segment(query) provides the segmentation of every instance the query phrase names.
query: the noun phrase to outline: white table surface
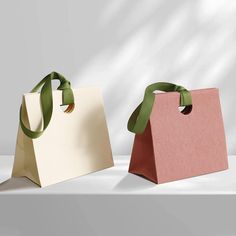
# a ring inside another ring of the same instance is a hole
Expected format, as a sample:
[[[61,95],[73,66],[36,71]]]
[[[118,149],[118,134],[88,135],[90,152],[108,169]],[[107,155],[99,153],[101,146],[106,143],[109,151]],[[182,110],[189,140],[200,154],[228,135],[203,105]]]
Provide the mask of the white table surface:
[[[141,236],[145,235],[178,236],[236,236],[236,230],[235,222],[236,216],[236,156],[229,156],[229,170],[160,185],[156,185],[140,177],[127,173],[129,156],[115,156],[115,167],[57,184],[42,189],[25,178],[9,179],[14,158],[10,156],[0,156],[0,208],[0,236],[35,236],[50,235],[63,236],[67,235],[78,236],[111,236],[130,235]]]
[[[158,185],[138,176],[128,173],[128,168],[130,157],[128,156],[114,156],[114,167],[90,174],[66,181],[44,188],[40,188],[26,178],[18,178],[10,179],[11,171],[13,163],[13,156],[0,156],[0,194],[108,194],[106,195],[115,194],[126,194],[130,195],[132,194],[139,195],[146,194],[150,195],[165,194],[183,194],[185,195],[192,194],[196,195],[201,194],[236,194],[236,156],[229,156],[229,170],[219,172],[187,179],[172,182]]]

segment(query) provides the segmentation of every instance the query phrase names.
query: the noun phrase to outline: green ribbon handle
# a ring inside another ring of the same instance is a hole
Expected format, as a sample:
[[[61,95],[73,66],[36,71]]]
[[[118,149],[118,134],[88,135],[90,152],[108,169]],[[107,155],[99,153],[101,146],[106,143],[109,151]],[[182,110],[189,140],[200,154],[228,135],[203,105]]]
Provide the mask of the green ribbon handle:
[[[40,100],[43,120],[43,129],[40,131],[33,131],[29,129],[24,125],[22,117],[22,107],[21,105],[20,112],[20,125],[24,134],[33,139],[40,137],[49,125],[52,116],[53,108],[52,83],[52,80],[59,80],[60,84],[57,90],[61,90],[62,92],[62,105],[69,105],[69,106],[65,112],[69,112],[73,110],[74,106],[74,97],[70,82],[67,80],[60,74],[56,72],[51,72],[53,73],[49,74],[38,83],[31,91],[31,93],[35,93],[36,92],[41,88],[40,96]]]
[[[192,100],[190,92],[188,90],[181,86],[170,83],[164,82],[159,82],[150,85],[146,88],[143,100],[141,104],[136,108],[130,117],[128,123],[127,127],[129,131],[134,133],[139,134],[143,133],[146,127],[150,117],[152,110],[155,98],[155,96],[154,91],[159,90],[159,91],[168,92],[173,92],[175,91],[180,93],[180,106],[187,106],[192,105]]]

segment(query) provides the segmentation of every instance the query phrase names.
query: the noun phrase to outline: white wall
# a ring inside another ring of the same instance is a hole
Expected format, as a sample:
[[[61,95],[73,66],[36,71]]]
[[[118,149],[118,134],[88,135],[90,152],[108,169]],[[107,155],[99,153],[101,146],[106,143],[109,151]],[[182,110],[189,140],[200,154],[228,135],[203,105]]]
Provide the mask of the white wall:
[[[18,112],[21,101],[21,94],[29,90],[45,75],[54,70],[63,74],[73,82],[74,87],[82,85],[100,85],[103,89],[106,111],[114,154],[124,154],[130,152],[133,136],[126,129],[127,120],[131,112],[141,100],[146,85],[158,81],[167,81],[182,84],[188,88],[219,87],[221,91],[221,96],[229,153],[236,154],[236,111],[235,107],[236,95],[236,0],[101,0],[70,0],[66,1],[54,0],[20,0],[0,0],[0,99],[1,103],[0,124],[0,154],[13,154],[18,123]]]

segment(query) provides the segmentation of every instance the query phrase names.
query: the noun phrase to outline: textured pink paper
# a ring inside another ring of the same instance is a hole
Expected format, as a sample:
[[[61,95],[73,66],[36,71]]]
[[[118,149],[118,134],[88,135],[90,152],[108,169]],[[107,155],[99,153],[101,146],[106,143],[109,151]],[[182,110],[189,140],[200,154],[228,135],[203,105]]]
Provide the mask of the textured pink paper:
[[[180,97],[180,93],[174,92],[157,94],[155,100],[149,123],[144,133],[135,136],[134,144],[130,164],[129,172],[140,175],[156,183],[163,183],[204,174],[224,170],[228,168],[227,154],[224,129],[219,97],[218,89],[203,89],[191,91],[193,106],[191,113],[187,115],[182,114],[178,109]]]

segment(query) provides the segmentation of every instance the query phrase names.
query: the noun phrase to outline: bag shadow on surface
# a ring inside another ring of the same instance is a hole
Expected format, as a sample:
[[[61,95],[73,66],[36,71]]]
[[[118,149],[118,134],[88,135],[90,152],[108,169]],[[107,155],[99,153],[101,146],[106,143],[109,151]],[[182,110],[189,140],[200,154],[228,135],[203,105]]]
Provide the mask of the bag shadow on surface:
[[[127,175],[123,177],[120,181],[113,189],[119,192],[123,191],[126,192],[138,191],[143,190],[150,189],[156,187],[156,184],[142,177],[132,174],[127,174]]]

